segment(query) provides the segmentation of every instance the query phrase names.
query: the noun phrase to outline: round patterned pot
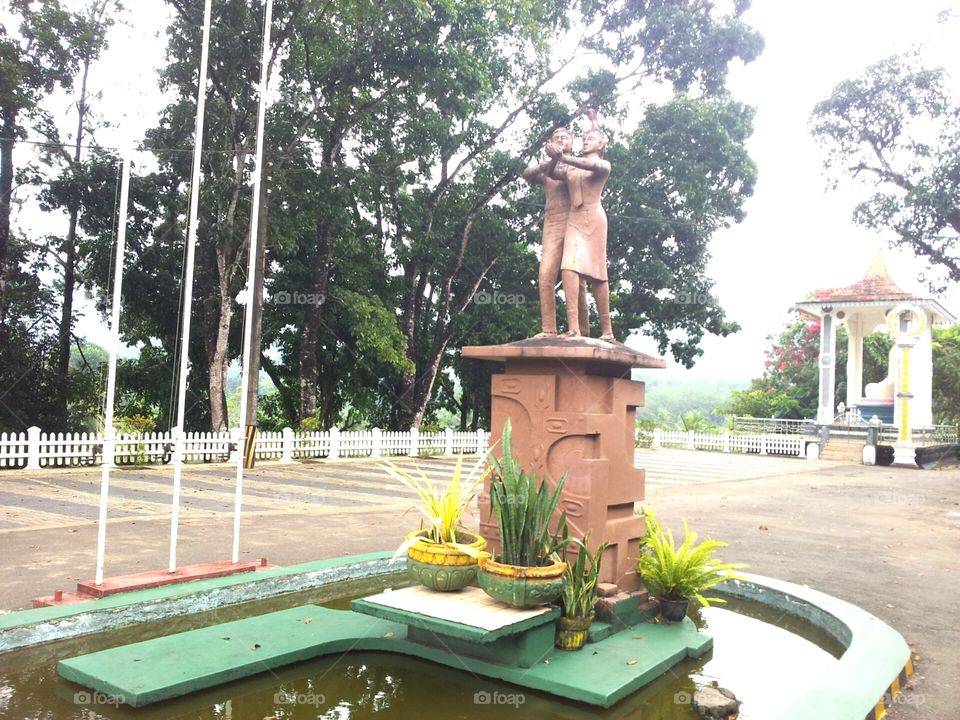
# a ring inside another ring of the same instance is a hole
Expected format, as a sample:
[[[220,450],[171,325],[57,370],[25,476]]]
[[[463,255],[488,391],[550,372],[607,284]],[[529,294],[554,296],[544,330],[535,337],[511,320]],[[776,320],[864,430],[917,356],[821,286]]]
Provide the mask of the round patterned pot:
[[[556,647],[567,650],[578,650],[582,648],[588,636],[589,628],[594,619],[594,613],[584,618],[573,618],[561,617],[557,619],[555,642]]]
[[[408,573],[413,581],[434,590],[443,591],[454,591],[461,590],[475,580],[477,573],[477,560],[460,550],[447,545],[430,542],[424,538],[409,547],[407,551],[407,565]],[[458,531],[457,536],[458,541],[478,550],[483,550],[486,545],[486,540],[478,535],[465,531]],[[425,535],[427,531],[422,530],[408,534],[408,539],[420,535]]]
[[[661,597],[659,600],[661,614],[666,621],[676,623],[682,622],[686,616],[690,601],[686,598],[673,598]]]
[[[499,601],[519,609],[529,608],[553,602],[558,598],[562,590],[564,576],[566,571],[566,563],[559,562],[543,567],[528,567],[507,565],[495,561],[491,558],[481,558],[477,576],[480,587],[489,595]]]

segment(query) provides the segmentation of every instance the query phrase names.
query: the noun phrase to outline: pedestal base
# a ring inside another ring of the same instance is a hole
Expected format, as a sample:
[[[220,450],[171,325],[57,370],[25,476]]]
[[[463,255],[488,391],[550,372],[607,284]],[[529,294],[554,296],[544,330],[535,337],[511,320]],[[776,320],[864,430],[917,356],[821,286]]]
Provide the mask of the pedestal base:
[[[916,453],[916,446],[908,445],[894,444],[894,458],[893,465],[917,468]]]
[[[632,368],[664,368],[665,362],[619,344],[586,338],[541,338],[494,346],[463,347],[463,357],[505,361],[505,373],[492,378],[491,443],[499,441],[506,419],[512,420],[513,450],[524,469],[546,479],[552,488],[564,473],[568,473],[560,508],[565,512],[572,536],[588,536],[591,550],[605,540],[611,544],[604,554],[601,581],[615,582],[626,591],[641,587],[634,566],[644,528],[643,519],[635,514],[635,504],[644,498],[644,472],[634,467],[635,409],[643,406],[644,384],[630,379]],[[499,549],[497,523],[490,513],[489,480],[480,501],[480,531],[494,552]]]

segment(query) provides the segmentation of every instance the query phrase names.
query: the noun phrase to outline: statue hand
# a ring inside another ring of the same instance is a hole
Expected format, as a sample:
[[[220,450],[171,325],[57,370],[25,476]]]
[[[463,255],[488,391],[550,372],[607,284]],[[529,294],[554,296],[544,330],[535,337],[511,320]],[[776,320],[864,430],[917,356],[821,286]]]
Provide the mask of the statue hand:
[[[551,158],[555,159],[559,159],[562,154],[561,148],[557,144],[552,142],[548,142],[545,147],[546,154]]]

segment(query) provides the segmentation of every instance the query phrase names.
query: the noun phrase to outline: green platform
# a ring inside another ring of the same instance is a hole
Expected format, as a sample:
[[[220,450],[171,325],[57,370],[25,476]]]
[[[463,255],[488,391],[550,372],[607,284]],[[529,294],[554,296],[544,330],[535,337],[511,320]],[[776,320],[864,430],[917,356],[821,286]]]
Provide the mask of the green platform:
[[[413,628],[408,634],[408,625],[353,612],[308,605],[97,652],[61,661],[57,670],[63,678],[114,696],[133,707],[146,705],[319,656],[350,651],[377,651],[402,653],[581,702],[608,707],[647,684],[687,657],[700,656],[712,647],[712,638],[698,633],[689,619],[678,625],[641,624],[596,643],[579,652],[566,652],[544,647],[542,639],[552,633],[551,621],[471,647],[468,638],[449,632],[439,636],[425,626]],[[544,651],[531,662],[529,656],[511,658],[531,667],[499,662],[508,658],[476,648],[483,645],[488,649],[502,642],[518,642],[528,633],[534,634],[527,652]]]

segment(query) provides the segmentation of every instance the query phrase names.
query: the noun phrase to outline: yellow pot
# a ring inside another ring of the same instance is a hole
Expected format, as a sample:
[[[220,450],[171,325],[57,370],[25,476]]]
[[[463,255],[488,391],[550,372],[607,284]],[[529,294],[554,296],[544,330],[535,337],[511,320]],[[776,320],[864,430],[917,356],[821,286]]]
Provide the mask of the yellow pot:
[[[513,607],[523,609],[551,603],[560,596],[567,565],[560,561],[548,566],[538,567],[515,566],[499,563],[490,558],[481,558],[479,564],[478,581],[482,589],[490,596]]]
[[[462,589],[474,581],[477,571],[477,560],[459,549],[443,544],[434,543],[424,537],[407,549],[407,568],[412,580],[429,588],[441,591],[454,591]],[[457,533],[459,541],[477,550],[483,550],[486,545],[485,539],[471,532],[461,530]],[[422,530],[408,534],[407,540],[419,535],[425,536],[428,531]]]
[[[589,633],[589,628],[592,623],[594,618],[594,614],[584,618],[574,618],[560,617],[557,621],[555,641],[556,647],[568,650],[578,650],[582,648],[586,641]]]

